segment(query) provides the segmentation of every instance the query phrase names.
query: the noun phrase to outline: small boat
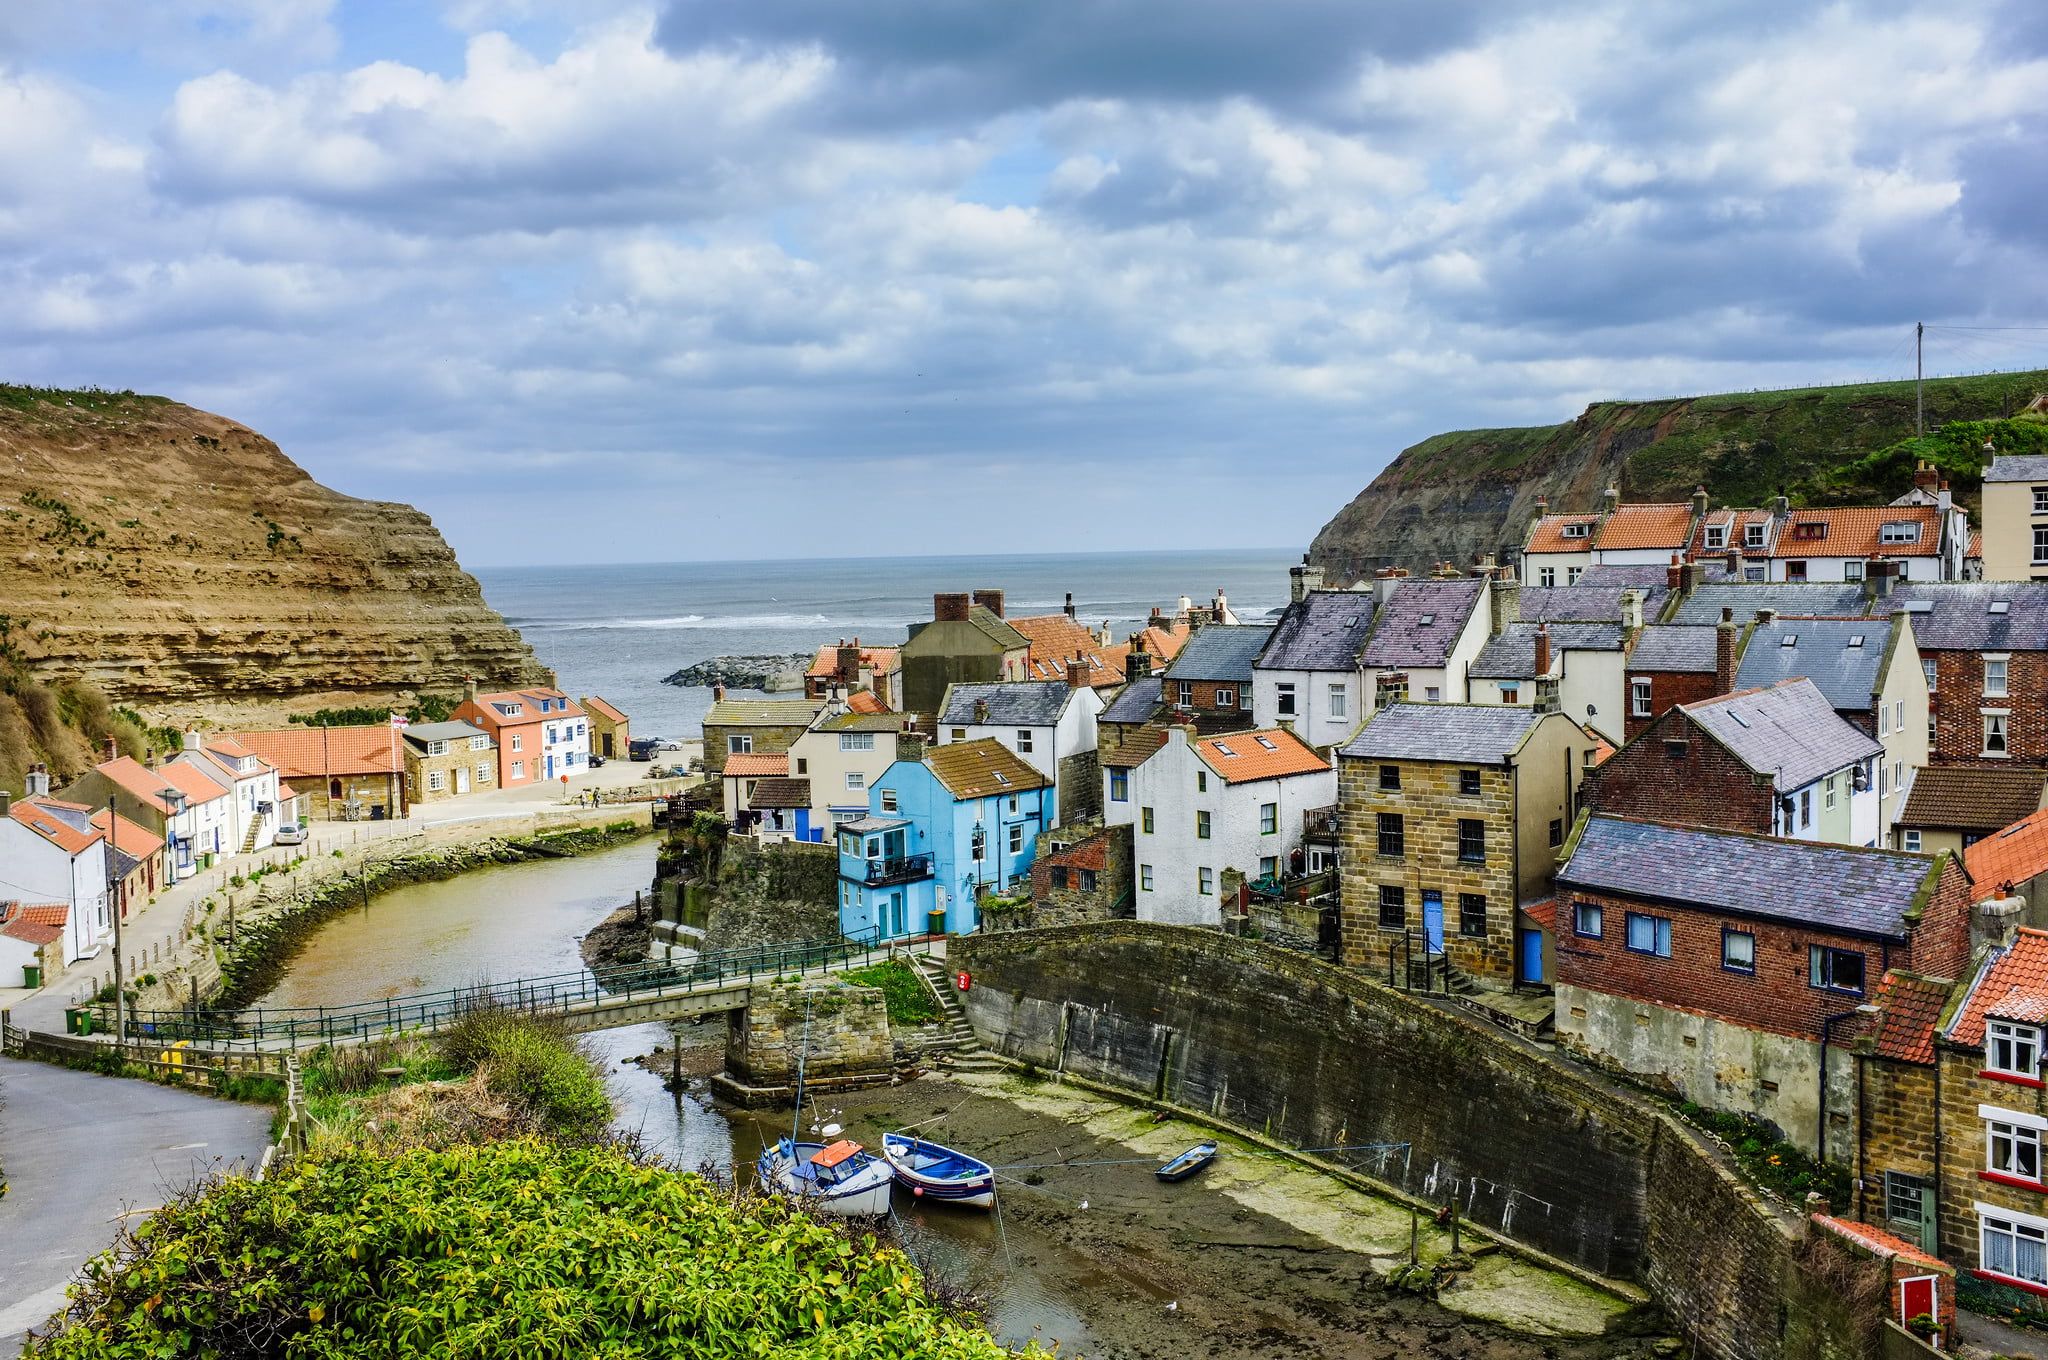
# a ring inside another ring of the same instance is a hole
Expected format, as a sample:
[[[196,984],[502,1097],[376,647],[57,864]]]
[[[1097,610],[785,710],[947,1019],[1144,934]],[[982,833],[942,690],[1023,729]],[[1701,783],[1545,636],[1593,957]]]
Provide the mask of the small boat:
[[[992,1207],[995,1199],[995,1173],[989,1165],[964,1153],[902,1133],[889,1133],[882,1136],[883,1154],[893,1171],[894,1178],[921,1198],[984,1208]]]
[[[1162,1182],[1177,1182],[1186,1179],[1213,1162],[1219,1151],[1219,1144],[1214,1141],[1207,1141],[1190,1148],[1155,1170],[1155,1174]]]
[[[858,1143],[843,1139],[827,1144],[796,1141],[786,1137],[763,1153],[756,1167],[763,1192],[788,1194],[812,1202],[826,1212],[849,1216],[880,1216],[889,1213],[893,1174],[889,1163],[865,1151]]]

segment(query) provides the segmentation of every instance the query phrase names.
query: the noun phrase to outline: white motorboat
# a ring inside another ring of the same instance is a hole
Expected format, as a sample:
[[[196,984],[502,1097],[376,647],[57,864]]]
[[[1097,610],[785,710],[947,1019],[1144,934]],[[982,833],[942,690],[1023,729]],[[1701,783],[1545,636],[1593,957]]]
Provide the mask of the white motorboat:
[[[880,1216],[888,1213],[894,1174],[888,1162],[865,1151],[858,1143],[843,1139],[827,1144],[782,1138],[773,1148],[764,1149],[757,1167],[763,1192],[788,1194],[814,1204],[827,1212],[849,1216]]]

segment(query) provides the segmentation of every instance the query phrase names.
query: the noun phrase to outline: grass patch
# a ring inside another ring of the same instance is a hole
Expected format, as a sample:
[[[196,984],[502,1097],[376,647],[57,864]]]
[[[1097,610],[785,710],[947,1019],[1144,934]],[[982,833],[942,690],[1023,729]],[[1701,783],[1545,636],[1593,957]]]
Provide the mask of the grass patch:
[[[1849,1170],[1814,1158],[1796,1145],[1777,1136],[1777,1131],[1753,1115],[1712,1111],[1689,1101],[1677,1107],[1681,1117],[1719,1136],[1728,1144],[1742,1168],[1758,1183],[1802,1207],[1808,1192],[1818,1193],[1838,1210],[1850,1204],[1853,1184]]]
[[[943,1013],[928,988],[911,965],[901,959],[893,959],[841,974],[842,980],[852,984],[880,989],[884,994],[887,1013],[891,1024],[921,1026],[935,1023],[943,1018]]]

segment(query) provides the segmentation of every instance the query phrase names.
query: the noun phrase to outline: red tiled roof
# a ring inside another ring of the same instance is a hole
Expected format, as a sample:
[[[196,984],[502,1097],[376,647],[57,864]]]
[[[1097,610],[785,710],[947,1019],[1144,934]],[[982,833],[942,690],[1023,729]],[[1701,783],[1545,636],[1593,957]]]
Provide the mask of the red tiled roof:
[[[1767,527],[1764,544],[1754,550],[1746,546],[1747,528],[1752,522],[1771,526],[1774,517],[1767,510],[1723,508],[1709,511],[1696,526],[1691,544],[1692,553],[1697,556],[1718,556],[1734,549],[1741,549],[1747,556],[1768,556],[1771,534]],[[1707,544],[1707,530],[1715,525],[1728,529],[1720,546],[1709,548]]]
[[[1555,930],[1557,904],[1555,898],[1548,898],[1521,906],[1520,911],[1538,926],[1547,930]]]
[[[845,698],[849,712],[867,715],[883,714],[891,710],[870,690],[857,690]]]
[[[70,855],[78,855],[101,838],[98,834],[79,831],[61,819],[39,808],[36,800],[26,799],[12,803],[8,814],[12,820],[26,827]],[[68,804],[57,804],[63,807],[73,807]],[[84,811],[89,810],[81,807],[74,810]]]
[[[203,743],[203,749],[235,759],[258,754],[242,744],[234,736],[219,736]]]
[[[167,782],[161,774],[148,768],[131,758],[123,756],[96,766],[97,771],[156,811],[168,813],[170,805],[159,796]]]
[[[2026,1017],[2006,1014],[2011,1009],[2048,1000],[2048,931],[2025,927],[2018,929],[2011,945],[1980,972],[1968,998],[1945,1035],[1950,1041],[1970,1048],[1983,1044],[1986,1016],[2021,1019]]]
[[[1879,1056],[1926,1065],[1934,1061],[1933,1040],[1938,1019],[1952,992],[1954,983],[1893,970],[1886,973],[1872,1002],[1883,1011],[1875,1036],[1875,1048]]]
[[[1771,555],[1781,558],[1817,556],[1930,556],[1938,553],[1941,524],[1939,508],[1927,506],[1883,506],[1795,510],[1778,535]],[[1920,541],[1913,543],[1886,543],[1879,540],[1882,524],[1911,521],[1921,524]],[[1819,538],[1800,538],[1800,525],[1822,524],[1826,536]]]
[[[227,790],[190,763],[174,760],[160,767],[156,772],[169,784],[185,794],[188,805],[198,805],[226,795]]]
[[[1975,882],[1988,888],[2007,883],[2021,883],[2048,869],[2048,809],[2035,812],[1988,836],[1965,849],[1963,855],[1966,870]]]
[[[1169,661],[1175,658],[1193,632],[1184,621],[1177,621],[1169,627],[1149,624],[1135,635],[1147,654],[1157,662]],[[1129,647],[1125,646],[1125,654],[1128,655]]]
[[[1970,535],[1966,552],[1966,558],[1982,560],[1983,555],[1983,540],[1981,531],[1973,530]]]
[[[1327,772],[1332,768],[1328,760],[1292,732],[1279,728],[1238,732],[1219,737],[1199,739],[1192,743],[1199,757],[1231,785],[1316,772]]]
[[[1946,1272],[1952,1269],[1917,1246],[1885,1230],[1861,1223],[1837,1218],[1827,1215],[1816,1214],[1812,1217],[1814,1222],[1868,1249],[1885,1256],[1897,1256],[1935,1266]]]
[[[394,729],[380,723],[376,725],[326,728],[302,727],[238,734],[243,744],[277,768],[283,777],[319,780],[334,776],[394,773],[400,766]]]
[[[1687,542],[1692,520],[1692,509],[1689,503],[1653,503],[1649,504],[1622,504],[1608,517],[1596,533],[1596,544],[1602,550],[1641,549],[1681,549]]]
[[[147,858],[165,848],[164,840],[124,817],[116,817],[113,842],[117,849],[139,860]],[[102,833],[106,832],[109,813],[103,809],[92,817],[92,825]]]
[[[475,711],[491,731],[501,726],[519,726],[573,716],[587,716],[563,691],[544,688],[530,689],[479,694],[473,704],[467,700],[458,708],[456,716]],[[492,706],[495,702],[520,705],[521,713],[515,717],[503,716]],[[565,707],[542,713],[537,706],[542,698],[562,701]]]
[[[789,757],[787,753],[777,754],[740,753],[728,755],[722,769],[724,777],[787,777],[789,773]]]
[[[1593,546],[1592,528],[1584,536],[1566,537],[1563,531],[1566,525],[1595,525],[1600,517],[1595,514],[1560,514],[1541,517],[1533,526],[1524,551],[1532,553],[1589,552]]]
[[[626,714],[598,696],[586,696],[580,702],[589,711],[613,722],[629,722]]]
[[[872,671],[886,673],[896,668],[897,648],[860,645],[860,666]],[[820,647],[806,674],[806,678],[829,678],[837,675],[839,644],[826,644]]]
[[[288,783],[279,782],[278,798],[280,803],[291,801],[298,796],[298,791]]]
[[[0,927],[0,935],[18,939],[34,946],[41,947],[62,938],[64,931],[62,926],[54,926],[23,920],[10,920]]]
[[[1013,618],[1005,620],[1030,643],[1029,679],[1066,679],[1066,664],[1078,655],[1089,663],[1091,687],[1121,684],[1123,677],[1123,656],[1128,654],[1128,647],[1118,649],[1101,643],[1092,631],[1062,614]]]
[[[11,921],[21,920],[43,925],[63,926],[68,920],[70,908],[67,903],[17,905],[7,919]]]

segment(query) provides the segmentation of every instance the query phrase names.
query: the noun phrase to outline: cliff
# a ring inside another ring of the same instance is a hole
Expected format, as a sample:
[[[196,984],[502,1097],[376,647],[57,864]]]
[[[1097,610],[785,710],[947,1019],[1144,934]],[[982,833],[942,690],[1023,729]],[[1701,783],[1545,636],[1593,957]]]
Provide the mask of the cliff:
[[[488,684],[529,682],[542,674],[528,646],[484,600],[426,515],[404,504],[351,499],[316,483],[269,440],[231,420],[157,397],[0,387],[0,658],[36,683],[91,687],[159,718],[211,717],[328,702],[382,702],[419,689],[457,690],[466,674]]]
[[[1904,490],[1843,469],[1914,435],[1915,386],[1911,381],[1635,402],[1596,402],[1574,421],[1548,427],[1463,431],[1437,435],[1405,450],[1317,534],[1308,556],[1334,584],[1348,583],[1389,565],[1419,570],[1441,560],[1468,565],[1474,556],[1519,546],[1538,498],[1547,498],[1553,511],[1592,510],[1605,486],[1616,483],[1627,501],[1681,501],[1704,484],[1717,504],[1758,504],[1783,490],[1800,504],[1866,503]],[[1930,380],[1924,385],[1928,430],[1947,422],[2010,417],[2048,387],[2048,371]],[[1970,487],[1957,487],[1967,505]]]

